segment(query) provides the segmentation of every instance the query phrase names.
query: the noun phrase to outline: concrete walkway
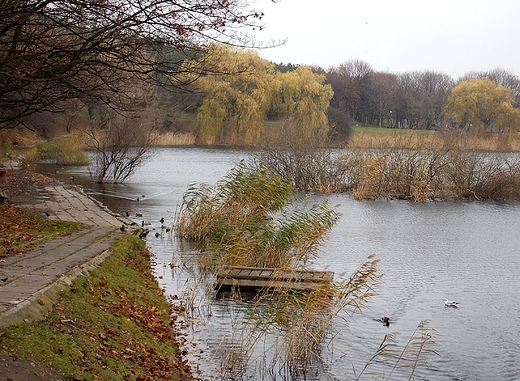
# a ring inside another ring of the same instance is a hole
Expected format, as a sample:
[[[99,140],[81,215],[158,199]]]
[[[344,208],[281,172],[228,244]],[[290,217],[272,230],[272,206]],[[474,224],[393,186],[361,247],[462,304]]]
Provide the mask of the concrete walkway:
[[[0,260],[0,327],[16,324],[24,321],[29,322],[42,320],[59,298],[61,292],[69,286],[74,278],[87,273],[108,255],[108,249],[112,242],[123,234],[119,229],[123,223],[130,223],[111,213],[94,200],[82,192],[80,188],[63,184],[42,185],[37,191],[38,196],[18,205],[33,209],[39,209],[49,218],[86,223],[90,228],[66,237],[37,246],[31,252]]]

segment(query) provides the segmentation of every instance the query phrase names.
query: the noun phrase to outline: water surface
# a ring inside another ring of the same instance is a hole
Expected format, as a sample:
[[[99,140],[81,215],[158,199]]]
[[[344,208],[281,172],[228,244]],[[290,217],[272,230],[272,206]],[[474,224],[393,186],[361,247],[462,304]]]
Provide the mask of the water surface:
[[[438,341],[434,348],[439,353],[420,365],[415,377],[420,380],[516,380],[520,378],[520,204],[491,202],[430,203],[416,204],[406,201],[355,201],[347,194],[328,196],[306,195],[304,203],[312,204],[326,200],[341,213],[341,220],[331,231],[314,268],[334,270],[337,279],[348,276],[373,253],[379,258],[384,281],[366,309],[354,316],[347,326],[338,321],[333,325],[338,335],[325,345],[322,355],[323,362],[307,380],[338,380],[353,379],[353,365],[358,372],[377,349],[385,334],[399,331],[398,344],[403,346],[421,321],[428,319]],[[188,184],[205,182],[212,185],[242,159],[248,157],[248,152],[228,149],[166,148],[158,149],[153,159],[137,171],[126,184],[97,186],[89,183],[86,168],[59,169],[57,176],[65,180],[73,173],[76,182],[83,182],[86,190],[114,211],[128,214],[136,221],[158,230],[161,216],[171,225],[176,209]],[[239,322],[248,304],[215,299],[196,289],[196,267],[190,260],[195,253],[168,235],[157,238],[150,234],[146,242],[156,257],[155,274],[168,295],[178,295],[190,300],[193,312],[186,335],[198,345],[190,351],[190,359],[203,373],[206,379],[221,379],[218,374],[221,367],[217,348],[230,346],[240,327]],[[262,348],[253,356],[254,370],[247,379],[286,379],[282,373],[266,374],[260,370],[265,359]],[[460,308],[445,308],[444,298],[458,300]],[[387,375],[391,367],[379,363],[372,369]],[[383,315],[391,318],[390,327],[383,326],[380,320]],[[398,373],[394,379],[402,379],[405,373]]]

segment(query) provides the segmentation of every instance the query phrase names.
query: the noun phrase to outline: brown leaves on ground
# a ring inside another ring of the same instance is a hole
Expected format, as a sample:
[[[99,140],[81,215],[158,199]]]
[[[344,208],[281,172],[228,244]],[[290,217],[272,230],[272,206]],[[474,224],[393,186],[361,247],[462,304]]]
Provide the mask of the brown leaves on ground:
[[[40,189],[49,184],[56,182],[57,180],[35,173],[18,170],[7,171],[6,179],[0,184],[2,189],[8,196],[10,203],[0,203],[0,258],[5,258],[24,253],[30,250],[34,243],[67,235],[76,230],[67,224],[54,220],[49,220],[27,209],[23,209],[15,206],[11,203],[22,204],[28,204],[27,200],[33,200],[40,195]]]
[[[30,250],[35,243],[43,242],[47,240],[67,235],[77,229],[59,221],[47,219],[30,213],[29,211],[5,203],[0,205],[0,258],[5,258],[24,253]],[[72,231],[68,229],[72,227]]]
[[[101,273],[93,274],[78,288],[73,288],[74,299],[88,304],[98,311],[84,315],[76,313],[78,309],[88,310],[75,302],[60,301],[55,307],[57,316],[53,317],[52,326],[74,341],[83,343],[85,347],[81,349],[81,357],[71,357],[71,361],[80,368],[82,372],[96,378],[103,379],[103,369],[112,364],[119,364],[120,368],[125,368],[138,381],[196,380],[187,361],[179,351],[180,343],[172,318],[173,307],[164,300],[164,294],[150,270],[150,253],[145,247],[140,249],[127,246],[113,246],[111,255],[101,267]],[[76,375],[76,379],[81,380],[80,376]]]
[[[24,204],[24,199],[32,199],[40,194],[40,189],[48,185],[59,183],[59,181],[55,179],[37,173],[19,170],[7,170],[5,180],[0,185],[1,189],[6,192],[11,202]]]
[[[123,286],[117,288],[108,286],[105,282],[101,282],[92,287],[103,301],[102,295],[107,295],[115,296],[110,303],[103,302],[106,310],[115,315],[122,315],[139,326],[162,342],[168,342],[177,347],[181,346],[177,340],[177,335],[171,326],[171,311],[143,305],[143,300],[131,290]],[[110,352],[111,357],[117,361],[117,357],[128,359],[138,364],[146,370],[146,375],[137,379],[141,381],[148,381],[171,380],[178,374],[183,375],[182,379],[192,379],[191,370],[187,360],[183,360],[179,357],[167,358],[159,354],[151,347],[147,347],[141,343],[129,343],[129,347],[125,352],[112,349],[105,345],[99,349],[103,352]],[[144,282],[147,288],[160,292],[153,283]],[[104,341],[107,346],[109,341]]]
[[[27,252],[30,248],[30,243],[43,237],[41,228],[45,221],[43,219],[28,215],[24,210],[5,204],[0,204],[0,259]]]

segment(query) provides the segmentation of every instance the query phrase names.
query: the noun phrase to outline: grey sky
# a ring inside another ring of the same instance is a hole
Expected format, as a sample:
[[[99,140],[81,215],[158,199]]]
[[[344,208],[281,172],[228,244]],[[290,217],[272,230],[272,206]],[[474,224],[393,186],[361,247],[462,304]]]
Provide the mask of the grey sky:
[[[262,57],[271,61],[298,64],[319,65],[326,69],[352,59],[366,60],[375,70],[397,73],[418,70],[432,70],[448,74],[455,79],[472,70],[488,70],[500,67],[520,77],[520,0],[439,0],[433,1],[411,0],[278,0],[275,4],[270,0],[256,0],[254,7],[265,13],[264,23],[267,28],[255,34],[258,40],[288,39],[285,46],[260,51]]]

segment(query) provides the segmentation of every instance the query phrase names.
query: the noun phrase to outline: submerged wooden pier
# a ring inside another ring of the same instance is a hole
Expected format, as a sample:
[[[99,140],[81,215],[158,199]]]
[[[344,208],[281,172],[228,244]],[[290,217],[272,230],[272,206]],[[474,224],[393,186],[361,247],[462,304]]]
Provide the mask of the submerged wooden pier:
[[[244,267],[228,267],[218,272],[216,281],[215,288],[220,289],[227,289],[235,287],[253,289],[271,288],[272,289],[282,288],[303,291],[310,291],[331,283],[335,274],[331,271],[299,270],[293,270],[270,268]]]

